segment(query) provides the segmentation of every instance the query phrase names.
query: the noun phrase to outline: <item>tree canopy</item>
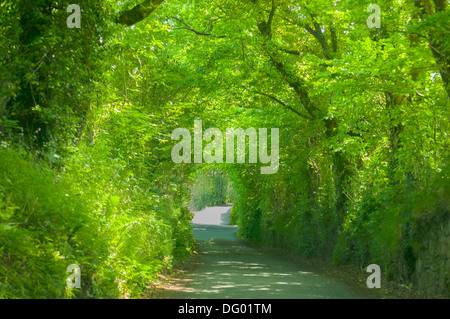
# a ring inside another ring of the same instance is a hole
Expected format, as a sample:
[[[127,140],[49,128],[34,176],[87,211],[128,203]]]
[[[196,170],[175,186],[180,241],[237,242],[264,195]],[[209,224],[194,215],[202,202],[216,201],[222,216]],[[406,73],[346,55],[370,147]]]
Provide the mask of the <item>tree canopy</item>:
[[[45,268],[60,281],[45,293],[50,297],[137,295],[157,271],[185,258],[194,248],[189,226],[189,205],[200,207],[233,200],[233,216],[242,237],[282,247],[295,254],[332,258],[336,263],[379,264],[391,280],[410,283],[432,292],[449,293],[444,258],[439,248],[427,249],[447,236],[440,226],[449,224],[448,193],[450,66],[449,6],[446,0],[379,0],[380,27],[369,27],[371,1],[361,0],[245,0],[166,0],[122,1],[80,0],[81,28],[67,28],[69,0],[0,1],[0,131],[1,140],[0,199],[0,279],[13,269],[10,279],[0,280],[0,297],[40,297],[35,277],[19,278],[19,273],[42,273]],[[193,129],[195,120],[202,120],[204,128],[280,128],[279,168],[276,174],[260,175],[260,163],[175,164],[171,159],[172,133],[175,128]],[[90,284],[76,293],[64,288],[67,262],[85,264],[84,276]],[[427,283],[424,263],[437,263],[435,283]],[[223,185],[227,184],[234,194],[226,197]],[[27,289],[20,288],[25,280]]]

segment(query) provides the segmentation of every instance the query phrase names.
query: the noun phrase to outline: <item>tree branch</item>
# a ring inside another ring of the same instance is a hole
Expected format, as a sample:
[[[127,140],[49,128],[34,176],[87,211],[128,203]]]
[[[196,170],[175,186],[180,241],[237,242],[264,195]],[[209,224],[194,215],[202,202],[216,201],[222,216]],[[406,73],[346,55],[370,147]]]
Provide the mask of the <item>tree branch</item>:
[[[300,56],[301,54],[301,52],[295,50],[291,50],[282,48],[280,48],[280,50],[286,53],[293,55]]]
[[[275,14],[276,8],[275,2],[276,1],[272,0],[272,8],[270,13],[269,16],[267,23],[267,25],[269,28],[269,33],[270,31],[269,35],[271,38],[271,29],[273,18]]]
[[[272,32],[271,28],[273,19],[276,9],[275,1],[273,0],[272,1],[272,7],[270,13],[269,12],[269,17],[267,22],[263,20],[262,22],[257,25],[258,28],[262,35],[264,35],[267,39],[271,39],[272,37]]]
[[[314,111],[317,109],[310,99],[304,80],[295,76],[292,76],[286,69],[283,63],[276,61],[271,55],[270,57],[271,61],[275,67],[282,75],[287,83],[293,88],[301,102],[311,117],[315,118]]]
[[[330,53],[330,48],[324,35],[319,24],[315,20],[316,15],[310,13],[310,14],[314,28],[307,23],[300,21],[296,19],[287,18],[282,16],[280,16],[283,20],[287,21],[292,24],[304,29],[315,38],[321,47],[325,58],[328,60],[332,59],[331,53],[332,52],[335,53],[337,52],[337,38],[334,29],[329,26],[330,30],[330,36],[332,49]],[[284,12],[288,14],[292,14],[288,11]]]
[[[133,8],[129,10],[122,11],[119,16],[116,22],[122,24],[129,26],[133,25],[142,20],[148,17],[164,0],[145,0],[145,1],[137,5]]]
[[[266,93],[258,91],[251,90],[247,88],[246,88],[249,92],[264,96],[265,96],[269,98],[286,108],[293,112],[297,115],[301,117],[309,120],[313,120],[314,119],[298,111],[292,107],[287,104],[287,103],[282,101],[273,95]]]
[[[227,36],[221,35],[214,35],[210,33],[201,32],[196,30],[190,26],[182,20],[178,18],[173,16],[171,18],[178,21],[184,25],[186,27],[179,28],[181,29],[185,29],[189,31],[193,32],[198,35],[205,36],[209,36],[219,38],[224,38]]]

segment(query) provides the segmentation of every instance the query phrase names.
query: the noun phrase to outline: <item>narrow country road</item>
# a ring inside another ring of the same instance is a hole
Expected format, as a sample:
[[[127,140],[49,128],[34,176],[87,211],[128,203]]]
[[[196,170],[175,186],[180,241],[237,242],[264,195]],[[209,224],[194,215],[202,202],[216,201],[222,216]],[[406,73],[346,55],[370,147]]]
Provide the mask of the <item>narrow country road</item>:
[[[351,298],[367,298],[339,281],[320,275],[300,269],[298,264],[260,251],[245,244],[237,236],[237,227],[229,225],[229,219],[231,210],[231,206],[210,207],[196,213],[192,221],[194,234],[199,244],[200,263],[192,272],[187,275],[181,286],[171,291],[171,297],[183,299],[195,298],[208,299],[220,298],[293,299],[326,298],[346,299]]]

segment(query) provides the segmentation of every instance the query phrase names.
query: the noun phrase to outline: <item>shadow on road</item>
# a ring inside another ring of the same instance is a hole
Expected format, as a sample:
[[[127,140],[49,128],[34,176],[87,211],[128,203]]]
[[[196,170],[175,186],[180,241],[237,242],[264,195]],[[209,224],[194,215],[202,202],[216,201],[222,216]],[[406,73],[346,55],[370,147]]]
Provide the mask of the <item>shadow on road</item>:
[[[187,274],[180,284],[173,287],[170,293],[171,297],[183,299],[196,298],[210,299],[219,298],[291,299],[330,298],[344,299],[351,298],[367,298],[341,282],[303,269],[299,269],[299,265],[295,263],[248,246],[237,237],[237,226],[228,225],[232,206],[215,206],[196,212],[192,221],[193,232],[198,244],[199,256],[198,266],[191,272]]]

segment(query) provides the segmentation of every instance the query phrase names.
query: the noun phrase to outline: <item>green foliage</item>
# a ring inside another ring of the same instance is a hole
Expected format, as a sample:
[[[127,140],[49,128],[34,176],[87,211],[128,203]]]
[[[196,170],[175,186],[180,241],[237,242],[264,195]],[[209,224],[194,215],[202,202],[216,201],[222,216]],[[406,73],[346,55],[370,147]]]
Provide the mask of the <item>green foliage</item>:
[[[72,157],[67,159],[64,172],[73,181],[73,186],[89,204],[92,212],[96,212],[98,219],[101,223],[101,236],[107,239],[110,246],[109,253],[105,266],[114,270],[122,296],[137,297],[162,269],[171,267],[185,258],[193,250],[193,240],[189,224],[191,217],[186,208],[187,201],[183,200],[183,193],[188,190],[177,187],[178,180],[167,175],[177,169],[172,164],[154,161],[154,156],[157,152],[158,138],[159,134],[154,130],[144,130],[148,125],[147,118],[125,104],[114,108],[104,109],[92,116],[92,120],[100,124],[101,129],[92,133],[88,143],[82,143]],[[151,174],[157,170],[158,176]],[[148,145],[156,145],[149,149]]]
[[[110,4],[104,1],[86,0],[77,2],[83,10],[83,28],[69,29],[66,24],[68,14],[66,8],[73,2],[66,0],[59,1],[21,0],[12,2],[2,2],[0,28],[2,35],[0,53],[0,68],[2,75],[2,116],[6,116],[8,121],[15,121],[18,125],[17,129],[5,133],[9,139],[19,142],[35,151],[45,152],[51,149],[60,155],[76,139],[88,111],[98,93],[96,86],[104,69],[105,52],[101,45],[108,40],[112,27],[106,11]]]
[[[69,180],[57,178],[49,168],[42,163],[34,163],[31,158],[25,160],[20,152],[10,149],[0,149],[0,156],[0,213],[0,239],[1,247],[0,276],[2,283],[0,294],[1,298],[67,298],[73,296],[73,292],[66,289],[67,265],[78,264],[82,270],[82,280],[84,284],[82,290],[75,293],[80,296],[114,296],[114,277],[106,270],[99,279],[99,269],[107,257],[108,247],[104,238],[98,236],[99,223],[90,213],[87,205],[71,187]]]
[[[222,172],[213,170],[210,174],[206,175],[200,175],[197,179],[195,183],[192,188],[192,205],[193,209],[197,211],[209,206],[223,205],[227,203],[228,182],[226,177]]]
[[[81,29],[69,29],[65,26],[69,1],[20,0],[0,2],[0,135],[1,141],[0,228],[0,297],[136,297],[163,268],[170,268],[193,250],[189,205],[196,209],[233,201],[232,222],[239,225],[239,236],[284,248],[294,254],[331,258],[337,263],[380,264],[389,278],[406,282],[419,282],[418,264],[446,275],[436,249],[448,217],[448,109],[450,64],[448,26],[449,7],[445,1],[379,2],[382,13],[381,28],[367,28],[367,1],[318,1],[308,4],[289,0],[231,1],[222,2],[167,0],[149,16],[129,28],[115,22],[140,1],[127,1],[119,5],[113,1],[86,0],[79,3],[83,9]],[[204,165],[174,164],[171,160],[171,132],[176,128],[192,128],[194,119],[201,119],[205,128],[280,128],[280,165],[276,175],[260,175],[260,164],[224,164]],[[65,289],[67,262],[81,264],[84,285],[81,291]]]

